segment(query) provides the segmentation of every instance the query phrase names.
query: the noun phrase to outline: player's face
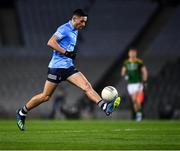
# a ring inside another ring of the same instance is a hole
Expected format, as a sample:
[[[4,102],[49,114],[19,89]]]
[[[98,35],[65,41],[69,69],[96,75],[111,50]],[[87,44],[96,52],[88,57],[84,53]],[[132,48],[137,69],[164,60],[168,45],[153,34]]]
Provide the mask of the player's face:
[[[81,17],[77,16],[73,18],[74,23],[74,27],[77,29],[83,29],[81,28],[85,27],[87,21],[87,17],[85,16],[79,16]]]
[[[128,56],[129,54],[129,58],[132,59],[136,59],[137,55],[137,54],[136,50],[130,50]]]

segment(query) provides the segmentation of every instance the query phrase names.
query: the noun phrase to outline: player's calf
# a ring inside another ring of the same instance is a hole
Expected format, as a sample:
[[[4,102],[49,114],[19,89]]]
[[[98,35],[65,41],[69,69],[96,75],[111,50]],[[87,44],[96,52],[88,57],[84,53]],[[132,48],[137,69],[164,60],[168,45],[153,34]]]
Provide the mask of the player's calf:
[[[39,99],[43,102],[45,102],[49,101],[50,97],[49,95],[44,95],[42,92],[41,97],[41,99]]]

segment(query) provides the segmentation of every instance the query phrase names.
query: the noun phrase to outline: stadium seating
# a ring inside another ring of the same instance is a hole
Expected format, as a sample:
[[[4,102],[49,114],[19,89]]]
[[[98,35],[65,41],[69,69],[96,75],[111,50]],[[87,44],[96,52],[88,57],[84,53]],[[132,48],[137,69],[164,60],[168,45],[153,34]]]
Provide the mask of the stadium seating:
[[[165,64],[163,68],[158,75],[154,78],[149,79],[148,96],[146,102],[144,106],[145,114],[147,118],[153,118],[157,117],[162,118],[178,118],[179,120],[180,116],[179,112],[180,110],[180,104],[179,100],[180,100],[179,90],[180,82],[179,78],[180,74],[179,70],[180,64],[180,59],[170,63]],[[150,111],[153,110],[153,112]]]
[[[44,47],[47,41],[52,34],[58,26],[70,19],[72,11],[76,8],[86,8],[91,7],[89,10],[89,16],[88,23],[86,31],[82,32],[82,36],[84,41],[85,42],[79,46],[83,50],[79,54],[89,56],[90,54],[94,55],[98,55],[107,50],[112,51],[107,55],[112,54],[115,55],[124,49],[125,46],[134,38],[144,25],[151,15],[156,9],[157,5],[152,3],[146,2],[137,2],[129,1],[125,2],[121,0],[119,1],[113,1],[113,2],[106,0],[100,1],[102,2],[97,1],[91,6],[91,1],[82,1],[78,0],[74,1],[68,0],[55,0],[51,1],[45,0],[28,0],[26,1],[22,0],[18,0],[16,5],[20,19],[21,24],[25,41],[25,45],[29,47]],[[96,48],[92,49],[92,45],[96,45]],[[107,43],[106,41],[110,41]]]
[[[79,54],[87,56],[92,55],[96,56],[102,54],[108,56],[116,56],[122,54],[126,46],[131,42],[132,42],[142,28],[146,23],[156,9],[158,5],[151,3],[141,3],[130,1],[125,2],[120,0],[121,1],[113,1],[113,2],[106,0],[101,1],[96,1],[92,7],[89,13],[89,18],[86,30],[82,34],[84,41],[79,47],[82,51]],[[148,11],[143,11],[146,9]]]
[[[16,5],[20,19],[20,23],[22,28],[23,36],[25,41],[25,45],[29,47],[43,47],[46,45],[47,41],[53,33],[54,33],[58,26],[70,20],[72,12],[75,8],[86,8],[88,4],[89,6],[89,1],[85,1],[75,0],[74,1],[70,0],[50,0],[52,1],[46,0],[25,0],[27,1],[22,0],[18,0],[16,4]]]
[[[180,38],[180,31],[178,27],[179,27],[180,23],[179,17],[180,13],[180,7],[178,7],[176,12],[169,22],[161,32],[159,36],[155,39],[153,43],[147,52],[146,54],[145,52],[144,59],[145,59],[149,69],[151,76],[156,76],[157,74],[157,77],[150,80],[150,89],[148,93],[148,101],[146,107],[145,105],[147,113],[152,109],[153,109],[153,113],[149,114],[147,114],[148,117],[173,118],[180,118],[179,112],[180,108],[179,101],[180,100],[179,95],[179,69],[180,66],[179,61],[180,60],[176,61],[180,56],[180,50],[179,52],[180,44],[179,40]]]
[[[180,14],[180,7],[178,7],[176,12],[174,16],[172,17],[168,23],[162,30],[160,34],[156,37],[154,41],[150,47],[143,56],[143,57],[145,61],[148,66],[149,70],[153,72],[151,72],[152,75],[156,75],[164,65],[166,62],[171,61],[172,61],[180,56],[180,50],[179,52],[180,44],[180,29],[178,28],[180,24],[179,16]],[[153,63],[152,61],[153,59]]]
[[[9,111],[8,115],[3,115],[7,113],[5,112],[0,116],[2,117],[6,116],[7,117],[12,117],[18,107],[22,106],[26,101],[28,99],[34,94],[35,94],[41,91],[44,84],[44,80],[46,79],[47,66],[48,60],[46,57],[35,57],[25,56],[27,57],[19,56],[1,56],[0,63],[1,70],[2,74],[0,75],[1,83],[0,88],[1,90],[0,95],[1,93],[0,104],[2,105],[1,110],[7,111],[8,112]]]

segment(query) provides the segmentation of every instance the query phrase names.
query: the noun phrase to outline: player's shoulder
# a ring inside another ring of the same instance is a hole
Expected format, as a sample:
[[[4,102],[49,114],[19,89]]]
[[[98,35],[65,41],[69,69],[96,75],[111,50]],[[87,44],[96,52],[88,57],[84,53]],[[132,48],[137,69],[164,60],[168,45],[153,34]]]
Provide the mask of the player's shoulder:
[[[143,63],[143,60],[139,58],[137,58],[136,61],[138,63]]]
[[[124,64],[125,64],[129,63],[129,59],[125,59],[127,60],[124,60]]]
[[[69,30],[69,26],[68,23],[64,23],[66,24],[61,25],[56,29],[59,31],[68,31]]]

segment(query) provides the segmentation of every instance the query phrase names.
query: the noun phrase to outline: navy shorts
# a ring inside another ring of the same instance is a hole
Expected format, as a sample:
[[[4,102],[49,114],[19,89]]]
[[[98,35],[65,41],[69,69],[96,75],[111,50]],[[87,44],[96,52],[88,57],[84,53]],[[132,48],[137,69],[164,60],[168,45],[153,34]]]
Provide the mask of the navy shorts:
[[[70,67],[66,69],[67,68],[48,68],[48,75],[47,80],[54,83],[58,83],[57,84],[61,82],[66,80],[67,78],[75,73],[80,72],[73,66]]]

